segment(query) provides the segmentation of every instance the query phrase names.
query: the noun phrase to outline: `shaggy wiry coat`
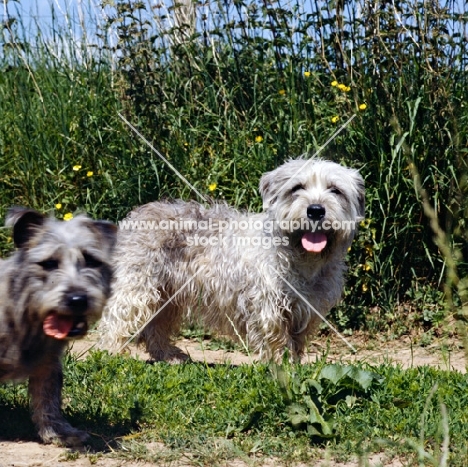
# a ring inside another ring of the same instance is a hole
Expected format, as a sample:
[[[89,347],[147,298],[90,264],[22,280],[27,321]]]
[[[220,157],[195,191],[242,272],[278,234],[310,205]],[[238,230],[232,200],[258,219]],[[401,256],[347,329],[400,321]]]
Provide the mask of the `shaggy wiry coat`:
[[[62,366],[61,357],[68,341],[85,335],[89,325],[99,319],[110,292],[111,275],[110,254],[115,241],[116,227],[108,222],[96,221],[80,216],[68,222],[58,222],[35,211],[21,208],[13,208],[8,214],[6,223],[13,226],[13,236],[17,251],[8,259],[0,262],[0,381],[29,379],[29,391],[31,399],[32,417],[44,442],[55,442],[67,445],[78,445],[86,439],[87,434],[70,426],[61,415]]]
[[[260,192],[263,198],[264,212],[260,214],[244,214],[224,204],[215,204],[207,208],[195,202],[153,202],[135,209],[120,225],[114,265],[114,292],[105,311],[100,327],[103,332],[101,346],[111,350],[119,350],[135,334],[154,360],[184,360],[184,355],[171,343],[185,317],[196,316],[208,327],[218,332],[246,340],[248,346],[266,359],[280,359],[286,349],[293,359],[298,359],[304,351],[307,336],[315,331],[320,321],[341,297],[346,266],[344,260],[355,233],[356,223],[364,216],[364,183],[358,172],[329,161],[299,159],[288,162],[271,172],[264,174],[260,182]]]

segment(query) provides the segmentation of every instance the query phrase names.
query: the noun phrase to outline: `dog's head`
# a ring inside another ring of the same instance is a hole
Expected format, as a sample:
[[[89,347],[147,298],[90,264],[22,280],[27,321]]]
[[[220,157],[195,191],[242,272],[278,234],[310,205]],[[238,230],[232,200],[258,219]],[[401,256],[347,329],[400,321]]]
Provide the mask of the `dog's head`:
[[[61,222],[33,210],[21,208],[11,208],[7,215],[6,224],[13,227],[13,238],[18,251],[15,256],[15,265],[18,277],[13,292],[19,301],[24,301],[29,313],[34,313],[42,323],[44,334],[56,339],[76,338],[86,335],[88,326],[100,318],[103,308],[110,293],[111,273],[110,259],[112,250],[116,240],[116,228],[112,223],[104,221],[94,221],[82,215],[66,222]]]
[[[263,175],[260,182],[260,190],[263,200],[263,206],[279,230],[292,237],[292,241],[305,251],[312,253],[319,253],[330,250],[334,244],[339,243],[347,248],[352,241],[358,223],[363,219],[365,199],[364,182],[357,170],[346,168],[336,163],[319,159],[298,159],[291,160],[274,170]]]

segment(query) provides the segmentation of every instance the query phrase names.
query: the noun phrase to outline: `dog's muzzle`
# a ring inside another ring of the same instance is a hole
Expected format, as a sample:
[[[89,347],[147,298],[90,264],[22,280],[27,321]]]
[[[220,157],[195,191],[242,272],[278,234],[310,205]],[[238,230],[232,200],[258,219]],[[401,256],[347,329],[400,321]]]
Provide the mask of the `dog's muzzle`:
[[[87,294],[78,293],[68,294],[65,300],[65,305],[63,310],[52,310],[47,316],[43,324],[43,329],[45,334],[56,339],[75,338],[86,334],[88,327],[87,319],[85,314],[89,307],[89,302]]]
[[[307,216],[310,220],[312,224],[311,228],[312,230],[303,234],[301,240],[302,247],[308,252],[313,253],[321,253],[325,248],[328,241],[326,234],[320,230],[320,222],[324,219],[326,212],[325,207],[320,204],[312,204],[307,207]]]

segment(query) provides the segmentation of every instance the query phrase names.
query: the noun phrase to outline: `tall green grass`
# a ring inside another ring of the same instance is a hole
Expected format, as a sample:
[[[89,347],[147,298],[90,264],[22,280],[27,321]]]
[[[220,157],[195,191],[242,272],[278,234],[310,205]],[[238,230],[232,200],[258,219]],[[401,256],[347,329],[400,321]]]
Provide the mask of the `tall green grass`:
[[[144,2],[117,1],[91,18],[100,35],[80,34],[53,23],[47,31],[32,32],[18,26],[3,29],[1,38],[0,83],[0,206],[2,214],[10,204],[24,204],[61,215],[83,209],[95,216],[116,220],[136,205],[163,197],[197,197],[118,117],[120,111],[200,191],[243,208],[261,209],[257,188],[260,175],[291,157],[316,152],[348,118],[357,115],[349,125],[319,155],[359,168],[366,179],[367,195],[366,219],[349,255],[350,272],[344,304],[334,310],[334,319],[344,329],[368,328],[404,334],[413,323],[429,328],[442,322],[445,312],[442,304],[445,261],[434,240],[413,182],[410,164],[399,143],[404,132],[429,199],[449,240],[462,254],[456,261],[463,276],[468,258],[466,246],[467,101],[467,45],[463,39],[467,16],[456,1],[382,3],[377,9],[370,2],[291,2],[287,8],[277,2],[241,1],[231,3],[215,2],[149,8]]]

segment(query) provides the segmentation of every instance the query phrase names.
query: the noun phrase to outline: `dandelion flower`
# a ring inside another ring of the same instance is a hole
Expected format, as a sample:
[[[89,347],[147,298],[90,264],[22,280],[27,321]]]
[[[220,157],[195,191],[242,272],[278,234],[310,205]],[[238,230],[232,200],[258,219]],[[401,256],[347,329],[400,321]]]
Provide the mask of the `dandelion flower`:
[[[304,74],[305,77],[310,77],[311,73],[310,71],[305,71]]]
[[[259,135],[255,137],[255,142],[260,143],[263,141],[263,137],[260,135]]]
[[[337,82],[339,81],[334,80],[333,82],[332,80],[331,86],[333,87],[337,87],[339,83]]]
[[[73,171],[78,171],[83,167],[80,165],[74,165],[73,167]]]
[[[281,95],[285,95],[286,93],[287,92],[283,89],[282,89],[277,92]]]
[[[364,110],[368,107],[367,106],[365,103],[359,105],[359,110],[363,111]]]
[[[345,86],[343,90],[345,92],[349,92],[351,89],[351,87],[347,86]]]
[[[360,226],[364,228],[368,228],[371,223],[372,220],[370,218],[366,218],[368,219],[365,219],[360,222]]]
[[[57,203],[56,205],[55,203],[55,207],[58,211],[59,210],[62,208],[62,204],[61,203]]]
[[[215,183],[211,183],[208,187],[209,191],[212,192],[215,190],[216,190],[217,186],[217,184]]]
[[[344,91],[346,89],[346,85],[341,83],[342,84],[337,84],[337,86],[340,90]]]
[[[88,171],[86,175],[88,177],[92,177],[94,175],[93,171]]]
[[[71,221],[69,220],[73,219],[73,214],[71,213],[67,213],[63,216],[63,220],[66,221]]]
[[[335,116],[331,118],[332,123],[336,123],[339,119],[339,116]]]
[[[373,249],[371,245],[366,245],[365,248],[366,253],[370,256],[373,254]]]

